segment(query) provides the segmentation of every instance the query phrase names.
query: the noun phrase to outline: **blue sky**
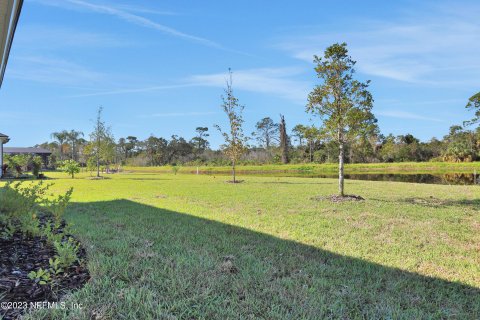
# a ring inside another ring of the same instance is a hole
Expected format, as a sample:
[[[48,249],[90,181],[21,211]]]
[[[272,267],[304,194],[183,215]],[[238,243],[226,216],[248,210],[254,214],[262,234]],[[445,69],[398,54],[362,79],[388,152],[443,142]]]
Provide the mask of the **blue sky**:
[[[480,22],[480,3],[476,1],[184,1],[45,0],[26,0],[15,38],[4,83],[0,92],[0,131],[11,136],[10,146],[29,146],[49,140],[51,132],[66,129],[74,129],[90,133],[97,106],[104,106],[104,118],[111,127],[116,138],[133,134],[143,140],[151,134],[168,137],[174,133],[191,139],[197,126],[208,126],[211,131],[211,142],[214,147],[219,145],[222,137],[213,129],[213,124],[227,125],[220,107],[227,69],[232,67],[234,92],[245,107],[246,133],[252,132],[256,121],[268,115],[277,121],[280,114],[284,114],[289,128],[299,123],[319,122],[304,112],[307,94],[317,82],[312,61],[313,54],[321,55],[325,48],[335,42],[347,42],[352,56],[357,62],[357,77],[362,80],[372,79],[371,90],[375,100],[374,108],[382,133],[411,133],[424,140],[445,135],[452,124],[458,124],[472,116],[463,109],[469,97],[480,90]]]

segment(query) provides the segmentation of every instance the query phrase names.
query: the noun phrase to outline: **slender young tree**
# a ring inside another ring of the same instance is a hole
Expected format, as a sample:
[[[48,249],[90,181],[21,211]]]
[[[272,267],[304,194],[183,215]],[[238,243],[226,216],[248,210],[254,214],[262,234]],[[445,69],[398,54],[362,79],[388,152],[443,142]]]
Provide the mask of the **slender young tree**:
[[[339,182],[338,191],[340,196],[344,196],[344,169],[345,145],[363,132],[371,129],[377,121],[371,112],[373,105],[373,98],[368,89],[370,81],[363,83],[353,78],[355,61],[349,56],[346,43],[340,44],[336,43],[325,50],[323,58],[314,55],[315,70],[322,83],[315,87],[308,97],[307,112],[317,115],[323,120],[322,131],[325,135],[335,141],[339,149]]]
[[[238,100],[234,95],[232,87],[232,73],[230,68],[229,70],[229,77],[226,81],[225,93],[222,97],[222,103],[221,107],[227,116],[229,121],[229,131],[223,131],[219,125],[214,125],[223,137],[225,142],[221,147],[226,156],[228,157],[231,162],[232,170],[233,183],[236,183],[236,164],[240,157],[246,150],[246,146],[247,139],[244,135],[242,126],[244,121],[242,114],[244,106],[240,105]]]
[[[97,177],[100,177],[100,164],[101,160],[107,161],[108,159],[112,158],[112,154],[114,153],[114,146],[115,144],[109,126],[108,128],[102,118],[102,114],[103,108],[100,106],[97,112],[97,117],[94,123],[94,131],[90,135],[91,142],[96,165]]]
[[[287,164],[289,161],[288,153],[289,143],[289,138],[287,134],[286,125],[285,119],[283,115],[280,115],[280,122],[279,126],[280,138],[281,158],[283,164]]]

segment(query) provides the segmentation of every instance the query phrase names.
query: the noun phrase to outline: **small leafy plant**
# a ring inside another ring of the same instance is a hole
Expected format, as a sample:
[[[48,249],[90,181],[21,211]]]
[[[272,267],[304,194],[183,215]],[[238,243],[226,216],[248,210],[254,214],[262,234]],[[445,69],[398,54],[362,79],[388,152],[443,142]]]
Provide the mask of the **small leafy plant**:
[[[62,162],[60,167],[58,169],[66,173],[70,174],[72,179],[74,179],[75,174],[79,173],[80,171],[80,167],[79,163],[74,160],[70,159],[71,160],[66,160]]]
[[[57,198],[49,199],[45,199],[44,204],[48,211],[50,211],[53,215],[55,222],[55,226],[58,228],[62,220],[64,214],[73,192],[73,188],[70,188],[66,193],[62,195],[58,195]]]
[[[48,284],[53,287],[55,279],[69,267],[78,260],[79,244],[72,238],[67,236],[65,232],[68,230],[68,225],[63,225],[61,229],[64,214],[73,192],[73,188],[70,188],[66,193],[56,196],[47,193],[51,185],[42,182],[36,184],[8,183],[2,188],[0,188],[0,237],[7,239],[11,239],[16,232],[20,231],[24,234],[31,237],[41,237],[46,239],[47,243],[54,247],[56,255],[49,259],[49,268],[41,268],[28,274],[29,278],[35,280],[38,284],[43,285]],[[42,219],[39,219],[38,215],[42,215]]]
[[[78,255],[79,245],[73,238],[69,237],[67,241],[55,242],[54,245],[57,255],[57,259],[59,260],[59,264],[64,268],[68,268],[78,259]]]
[[[61,266],[61,262],[59,258],[57,257],[55,257],[55,259],[50,258],[49,260],[50,272],[56,276],[60,275],[64,270],[63,269]]]
[[[49,270],[45,270],[45,269],[40,268],[36,271],[31,271],[28,275],[29,278],[37,283],[41,285],[47,285],[47,284],[51,285],[53,281],[50,273]]]
[[[171,167],[172,171],[174,174],[175,175],[177,174],[180,169],[180,167],[176,165],[172,165]]]

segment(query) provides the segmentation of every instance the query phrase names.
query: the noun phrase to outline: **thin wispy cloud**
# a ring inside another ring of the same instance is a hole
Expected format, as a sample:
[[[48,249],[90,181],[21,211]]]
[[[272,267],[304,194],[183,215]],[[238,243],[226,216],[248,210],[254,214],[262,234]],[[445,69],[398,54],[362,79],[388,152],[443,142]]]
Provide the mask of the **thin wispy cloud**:
[[[183,84],[167,85],[155,86],[151,86],[139,88],[130,88],[114,90],[97,92],[81,94],[71,95],[67,97],[71,98],[90,97],[99,96],[118,95],[135,93],[139,93],[159,91],[174,89],[184,88],[188,87],[197,86],[197,84],[192,84],[187,83]]]
[[[127,11],[132,12],[145,13],[149,14],[158,15],[172,16],[179,15],[179,13],[171,11],[161,10],[156,10],[148,8],[127,4],[117,4],[116,6],[121,9]]]
[[[70,9],[77,7],[93,12],[113,16],[122,20],[139,26],[156,30],[168,35],[183,39],[189,41],[216,48],[227,50],[223,46],[216,42],[205,38],[189,34],[167,26],[156,22],[145,17],[123,10],[112,5],[104,5],[96,4],[81,0],[64,0],[60,1],[54,0],[35,0],[35,2],[45,5],[60,7]]]
[[[241,70],[234,71],[233,78],[234,88],[251,92],[255,92],[272,95],[286,99],[299,104],[305,104],[307,95],[311,86],[309,82],[295,79],[296,76],[300,75],[304,72],[303,68],[287,68],[268,68]],[[224,88],[228,74],[224,73],[219,73],[194,75],[178,80],[176,84],[167,85],[151,86],[136,88],[125,88],[121,89],[73,95],[68,97],[74,98],[113,95],[118,95],[159,91],[192,87],[211,87]]]
[[[416,120],[428,121],[439,122],[444,122],[443,120],[436,118],[425,116],[420,115],[415,113],[399,110],[385,110],[383,111],[377,111],[376,114],[381,116],[399,119]]]
[[[200,116],[204,116],[216,114],[216,112],[176,112],[172,113],[157,113],[146,115],[140,115],[137,117],[142,118],[161,117],[183,117]]]
[[[8,76],[12,78],[31,81],[48,84],[52,84],[64,86],[68,86],[89,83],[99,83],[105,80],[106,76],[99,72],[73,62],[65,60],[40,56],[22,56],[12,59]]]
[[[283,68],[265,68],[233,71],[233,82],[234,88],[248,91],[274,95],[280,97],[290,100],[296,103],[304,104],[311,85],[308,81],[298,80],[294,78],[304,72],[304,68],[294,68],[287,67]],[[215,73],[213,74],[195,75],[188,78],[187,80],[200,86],[225,87],[227,77],[227,73]]]
[[[46,50],[55,50],[65,48],[104,48],[128,46],[132,44],[132,40],[121,39],[118,35],[105,34],[97,32],[92,32],[60,26],[27,25],[22,27],[16,37],[16,47],[29,49],[32,48]]]
[[[347,42],[349,46],[349,52],[357,62],[357,70],[365,74],[415,84],[450,86],[455,85],[472,86],[478,83],[480,70],[477,54],[480,50],[480,25],[477,18],[480,13],[480,4],[472,5],[463,11],[450,12],[441,7],[431,7],[427,16],[423,11],[422,16],[413,14],[401,18],[394,22],[386,21],[358,21],[354,24],[355,29],[338,32],[312,31],[302,30],[303,36],[293,35],[278,42],[277,47],[287,51],[294,57],[311,63],[314,54],[321,55],[326,47],[335,42]]]

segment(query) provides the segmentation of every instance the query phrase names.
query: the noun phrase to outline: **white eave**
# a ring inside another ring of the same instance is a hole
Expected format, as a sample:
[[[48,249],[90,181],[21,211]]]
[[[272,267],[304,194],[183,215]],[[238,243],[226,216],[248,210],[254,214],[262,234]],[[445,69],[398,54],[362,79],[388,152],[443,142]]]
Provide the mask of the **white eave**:
[[[14,35],[20,14],[23,3],[23,0],[0,0],[0,68],[0,87],[1,87],[3,80]]]

